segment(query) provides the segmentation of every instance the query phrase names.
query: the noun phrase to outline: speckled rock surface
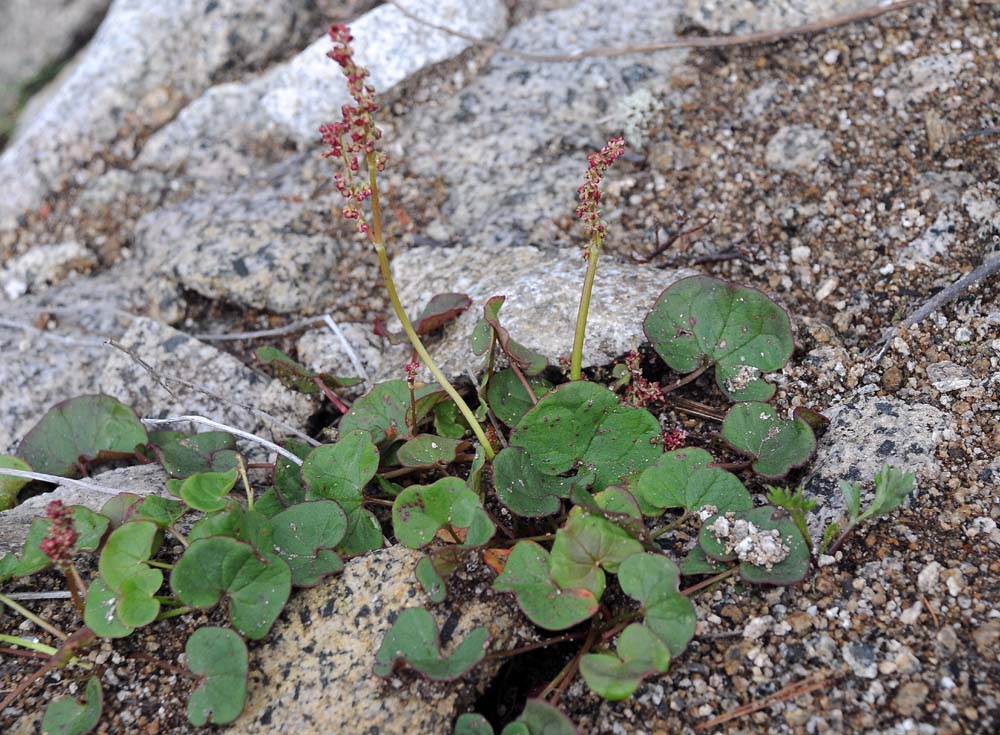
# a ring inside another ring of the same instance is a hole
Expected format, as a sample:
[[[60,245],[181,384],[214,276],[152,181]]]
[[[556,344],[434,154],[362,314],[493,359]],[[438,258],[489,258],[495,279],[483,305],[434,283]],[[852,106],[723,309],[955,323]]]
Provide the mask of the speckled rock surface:
[[[74,486],[61,486],[52,491],[35,496],[12,509],[0,513],[0,554],[13,551],[19,552],[30,527],[33,517],[44,516],[46,507],[51,501],[60,500],[66,505],[83,505],[97,512],[112,495],[101,491],[84,489]],[[89,478],[96,484],[139,495],[166,494],[166,475],[158,463],[122,468],[102,473]]]
[[[59,63],[93,32],[108,7],[110,0],[6,0],[0,7],[0,120],[17,109],[21,87],[45,73],[47,67]],[[38,43],[37,39],[44,35],[46,43]]]
[[[396,616],[404,609],[428,604],[412,573],[421,553],[397,545],[348,562],[342,576],[293,597],[269,638],[251,653],[251,675],[247,708],[229,731],[237,735],[328,735],[332,733],[359,733],[383,735],[451,735],[454,717],[469,707],[499,665],[487,662],[456,682],[433,683],[405,670],[384,681],[372,673],[377,649]],[[491,634],[490,651],[516,647],[529,635],[512,600],[491,591],[484,575],[456,603],[448,602],[431,608],[442,630],[444,651],[476,627],[486,626]]]
[[[817,453],[805,484],[806,491],[822,503],[810,515],[810,529],[815,539],[821,539],[824,528],[831,522],[841,520],[846,506],[838,485],[841,480],[861,482],[867,492],[872,489],[875,475],[884,464],[915,472],[918,479],[914,497],[919,497],[921,483],[933,482],[941,468],[935,454],[936,446],[949,435],[954,435],[948,415],[933,406],[923,403],[910,404],[894,398],[859,396],[824,411],[832,422],[818,443]]]
[[[435,294],[452,290],[470,295],[474,305],[445,329],[443,339],[429,348],[442,369],[451,376],[463,375],[467,369],[478,371],[482,359],[472,355],[470,337],[475,324],[481,318],[486,300],[495,295],[507,295],[499,318],[515,340],[547,356],[552,364],[571,353],[581,286],[586,265],[578,250],[554,250],[523,246],[502,248],[469,246],[453,248],[420,247],[405,252],[394,260],[393,267],[401,299],[412,316]],[[643,342],[642,322],[660,293],[673,282],[696,273],[690,270],[651,270],[606,257],[601,258],[592,297],[583,356],[584,366],[603,365],[631,350],[634,341]],[[388,354],[378,379],[397,377],[409,351],[403,346]]]
[[[784,126],[769,140],[766,151],[766,162],[770,167],[783,171],[804,174],[814,171],[823,159],[831,153],[832,145],[822,132],[810,125]]]
[[[189,381],[212,393],[243,405],[248,405],[279,417],[284,422],[297,426],[301,425],[313,410],[313,404],[306,396],[289,391],[276,380],[246,366],[234,357],[154,320],[137,317],[121,339],[121,344],[162,374]],[[100,379],[101,391],[117,398],[133,408],[140,416],[156,418],[182,414],[198,414],[255,433],[281,432],[281,430],[247,409],[204,394],[177,383],[168,383],[172,394],[153,376],[128,355],[116,351],[107,360]]]
[[[134,158],[138,138],[168,122],[187,101],[220,78],[271,60],[299,42],[304,27],[314,24],[320,14],[309,14],[297,0],[280,0],[263,4],[250,0],[220,0],[208,4],[201,0],[178,0],[169,4],[154,0],[119,0],[113,4],[85,54],[43,110],[37,114],[12,147],[0,155],[0,179],[7,194],[0,205],[0,228],[14,229],[17,215],[40,206],[44,197],[66,185],[77,186],[103,172],[109,161]]]
[[[333,331],[325,327],[306,332],[298,339],[297,348],[300,361],[312,370],[329,372],[335,375],[361,377],[341,341]],[[345,323],[337,325],[366,373],[370,376],[379,374],[384,356],[383,340],[375,334],[371,325],[359,323]]]
[[[36,290],[60,281],[73,273],[86,273],[97,265],[97,260],[93,253],[76,242],[67,242],[50,245],[38,245],[25,253],[9,260],[0,271],[0,290],[4,296],[13,300],[32,290]]]
[[[721,33],[748,33],[784,29],[844,14],[875,5],[874,0],[685,0],[685,13],[698,24],[710,31]]]
[[[453,96],[413,112],[400,140],[400,150],[406,150],[410,171],[446,189],[449,195],[439,217],[427,227],[426,233],[437,240],[497,246],[571,244],[563,225],[575,209],[575,190],[585,170],[587,153],[600,148],[611,134],[618,134],[627,120],[616,108],[624,98],[640,89],[662,92],[672,71],[686,55],[679,51],[589,59],[581,64],[531,62],[497,54],[483,72]],[[571,6],[538,14],[509,30],[504,43],[521,51],[549,54],[571,53],[594,47],[648,43],[672,37],[678,6],[658,0],[637,0],[616,5],[613,12],[599,0],[583,0]],[[604,202],[612,239],[618,211],[609,201]],[[609,174],[607,187],[612,190],[624,175],[619,166]],[[442,165],[439,149],[447,141],[447,165]]]

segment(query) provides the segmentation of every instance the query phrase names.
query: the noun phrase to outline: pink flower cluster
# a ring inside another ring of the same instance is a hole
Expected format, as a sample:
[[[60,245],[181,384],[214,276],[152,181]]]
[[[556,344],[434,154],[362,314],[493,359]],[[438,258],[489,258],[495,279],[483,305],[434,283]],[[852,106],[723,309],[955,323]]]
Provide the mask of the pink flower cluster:
[[[420,364],[418,360],[414,358],[408,363],[404,367],[406,375],[406,380],[411,389],[415,386],[417,376],[420,366]]]
[[[77,535],[73,523],[73,511],[57,500],[51,502],[47,507],[46,515],[52,521],[49,532],[40,544],[40,550],[54,562],[61,563],[68,562],[77,539]]]
[[[625,364],[632,376],[625,395],[626,402],[633,406],[644,407],[652,403],[660,403],[665,399],[660,384],[645,378],[642,371],[641,358],[637,351],[632,351],[624,359]]]
[[[662,433],[663,444],[666,451],[671,451],[683,448],[686,443],[688,433],[682,426],[667,430]]]
[[[352,37],[346,24],[333,24],[328,32],[335,47],[326,55],[340,65],[348,83],[348,88],[354,104],[343,104],[341,121],[320,126],[322,141],[330,148],[322,155],[340,160],[344,170],[335,174],[335,185],[343,197],[348,200],[342,211],[344,218],[357,221],[359,233],[369,233],[369,228],[361,208],[362,203],[372,196],[371,186],[360,175],[362,158],[367,166],[373,166],[378,171],[382,171],[388,158],[376,148],[382,132],[374,124],[374,113],[379,109],[374,101],[375,89],[365,81],[369,74],[368,70],[357,65],[353,58]]]
[[[578,189],[580,204],[576,210],[576,216],[582,220],[587,228],[591,238],[603,242],[605,234],[605,226],[601,220],[599,207],[601,195],[599,186],[607,170],[625,152],[625,142],[623,137],[616,137],[610,139],[600,152],[590,154],[588,158],[588,167],[585,177],[585,183]]]

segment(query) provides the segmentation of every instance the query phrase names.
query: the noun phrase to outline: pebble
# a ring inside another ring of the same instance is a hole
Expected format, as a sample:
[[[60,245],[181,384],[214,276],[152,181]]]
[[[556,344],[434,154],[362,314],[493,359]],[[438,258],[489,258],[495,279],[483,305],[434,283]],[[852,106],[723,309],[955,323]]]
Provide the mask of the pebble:
[[[942,566],[936,561],[934,561],[924,567],[918,575],[917,581],[919,589],[924,593],[931,594],[936,591],[939,585]]]
[[[743,633],[743,637],[750,640],[755,640],[763,636],[771,628],[775,621],[772,615],[767,615],[750,619],[744,629]]]
[[[874,648],[868,644],[856,642],[844,644],[841,651],[843,659],[857,676],[867,679],[874,679],[878,674],[878,668],[875,658]]]
[[[894,705],[896,711],[903,715],[909,715],[916,714],[919,709],[926,699],[930,688],[925,684],[921,682],[909,682],[901,687],[895,698]]]
[[[904,610],[899,616],[900,621],[907,625],[911,625],[917,621],[922,610],[923,605],[921,601],[918,601],[910,607]]]

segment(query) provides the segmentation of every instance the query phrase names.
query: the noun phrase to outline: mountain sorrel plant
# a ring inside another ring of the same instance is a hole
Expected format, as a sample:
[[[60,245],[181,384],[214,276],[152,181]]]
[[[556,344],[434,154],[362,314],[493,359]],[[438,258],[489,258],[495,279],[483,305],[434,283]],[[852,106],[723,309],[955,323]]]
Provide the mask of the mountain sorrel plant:
[[[553,634],[513,650],[489,650],[492,638],[483,626],[442,648],[442,628],[432,610],[419,606],[389,611],[395,620],[375,656],[375,674],[388,678],[404,668],[435,681],[453,680],[482,663],[558,645],[573,647],[555,678],[530,689],[523,711],[502,728],[503,735],[574,735],[574,725],[555,707],[578,673],[593,691],[612,701],[630,697],[646,678],[665,674],[697,633],[694,596],[729,580],[758,585],[793,585],[805,579],[825,548],[835,551],[857,526],[893,511],[913,489],[913,476],[886,466],[875,479],[873,501],[862,511],[862,486],[845,482],[846,515],[813,550],[806,520],[816,501],[800,492],[755,482],[785,478],[812,458],[822,415],[801,407],[787,416],[771,404],[776,390],[764,374],[781,369],[792,355],[791,325],[786,311],[762,292],[701,275],[679,280],[661,294],[643,322],[647,343],[675,374],[667,385],[645,377],[639,347],[611,372],[627,400],[595,380],[580,381],[588,305],[605,232],[598,208],[600,179],[624,148],[618,137],[591,158],[578,212],[589,231],[588,262],[568,382],[544,355],[516,341],[499,316],[505,296],[490,297],[472,333],[472,351],[486,360],[473,411],[435,365],[420,339],[471,305],[463,294],[440,294],[429,301],[415,327],[400,306],[383,244],[377,174],[385,165],[367,71],[354,64],[347,28],[334,25],[332,58],[344,69],[352,99],[339,122],[322,128],[328,156],[342,163],[336,186],[347,201],[343,212],[373,244],[394,310],[416,352],[398,379],[376,384],[349,407],[334,392],[357,381],[309,370],[275,348],[257,348],[256,357],[290,388],[325,398],[341,409],[336,443],[257,440],[276,453],[274,461],[249,464],[229,432],[148,431],[131,409],[109,396],[82,396],[57,404],[26,434],[15,457],[0,457],[0,477],[18,477],[0,488],[13,503],[25,480],[84,474],[106,458],[160,462],[171,497],[116,495],[99,512],[52,503],[47,518],[35,518],[20,555],[0,557],[0,583],[56,566],[64,575],[79,612],[80,627],[69,635],[0,593],[0,601],[58,640],[58,646],[1,634],[2,643],[27,649],[47,660],[0,703],[0,711],[53,667],[93,668],[77,654],[98,639],[116,639],[188,612],[224,606],[228,627],[202,626],[188,638],[185,651],[192,684],[187,716],[195,726],[232,722],[244,708],[249,664],[246,641],[265,638],[295,587],[315,586],[343,569],[344,558],[378,552],[388,539],[421,553],[413,572],[430,605],[481,587],[453,582],[473,572],[492,575],[492,589],[509,594],[529,622]],[[53,701],[43,720],[43,731],[83,735],[97,725],[103,701],[99,672],[87,681],[84,698]],[[671,397],[710,369],[729,409]],[[718,431],[665,426],[657,412],[668,406],[720,424]],[[483,716],[465,712],[455,721],[455,735],[488,735],[495,730]],[[72,560],[84,552],[98,552],[97,572],[84,581]],[[441,387],[417,383],[418,360],[432,371]]]
[[[398,296],[383,239],[380,199],[377,175],[386,166],[387,156],[377,148],[381,132],[374,122],[374,113],[379,109],[374,100],[375,89],[365,81],[370,73],[354,61],[352,45],[353,37],[345,25],[333,24],[328,31],[334,47],[327,55],[342,68],[354,105],[345,104],[342,109],[342,120],[320,128],[323,141],[329,148],[324,155],[339,162],[342,168],[335,176],[336,187],[347,201],[342,211],[344,218],[357,222],[358,232],[367,235],[375,250],[381,272],[393,309],[413,347],[423,363],[459,409],[479,441],[488,459],[493,459],[493,449],[475,414],[431,357],[409,319]],[[370,200],[371,224],[365,216],[363,203]],[[367,182],[361,174],[362,165],[367,173]]]
[[[582,353],[592,290],[595,278],[598,258],[603,245],[607,229],[602,221],[599,207],[601,195],[600,184],[607,170],[625,152],[625,141],[621,136],[610,139],[600,152],[592,153],[588,158],[588,166],[585,177],[585,182],[578,190],[580,202],[575,214],[583,221],[590,237],[584,251],[584,256],[587,260],[587,269],[581,295],[571,356],[570,380],[580,380],[582,370]]]

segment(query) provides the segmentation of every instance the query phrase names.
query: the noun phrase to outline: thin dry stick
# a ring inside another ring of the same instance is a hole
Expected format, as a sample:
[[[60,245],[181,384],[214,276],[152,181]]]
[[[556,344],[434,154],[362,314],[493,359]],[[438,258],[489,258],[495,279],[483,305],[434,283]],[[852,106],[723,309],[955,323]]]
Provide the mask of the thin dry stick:
[[[311,326],[323,323],[323,317],[313,317],[294,321],[282,327],[255,331],[227,333],[206,333],[192,335],[202,341],[236,341],[287,335]]]
[[[320,445],[320,443],[295,427],[260,409],[216,393],[204,387],[171,374],[162,372],[150,365],[128,348],[121,345],[113,340],[107,340],[105,344],[121,351],[128,356],[150,374],[171,396],[177,396],[165,383],[169,382],[175,383],[219,401],[248,411],[314,447]]]
[[[36,327],[11,320],[0,318],[0,328],[6,328],[21,331],[32,335],[36,338],[62,344],[74,346],[102,346],[105,340],[101,339],[91,339],[72,337],[50,332]]]
[[[68,486],[97,491],[107,494],[116,495],[126,491],[121,488],[113,488],[86,481],[76,480],[55,475],[0,467],[0,476],[8,476],[40,481],[58,485]]]
[[[259,444],[279,454],[300,467],[303,463],[303,460],[291,452],[276,444],[259,436],[213,420],[197,415],[181,415],[183,416],[168,417],[160,419],[144,418],[139,420],[144,424],[152,426],[165,425],[188,422],[200,424],[219,430],[227,431],[240,437]]]
[[[901,323],[903,327],[910,328],[916,325],[935,311],[954,300],[970,287],[978,282],[988,278],[1000,271],[1000,253],[993,253],[986,257],[982,264],[933,296]],[[889,329],[875,358],[876,363],[880,360],[892,339],[899,334],[899,325]]]
[[[338,339],[342,347],[347,354],[352,365],[357,374],[364,379],[366,389],[371,387],[371,380],[357,354],[339,326],[328,313],[322,317],[323,321]]]
[[[69,599],[72,594],[68,591],[51,591],[47,592],[16,592],[7,594],[7,598],[17,601],[30,601],[60,599]]]
[[[594,48],[569,54],[540,54],[523,52],[424,19],[403,7],[397,0],[387,0],[408,18],[420,24],[476,44],[480,44],[493,51],[526,61],[556,63],[572,62],[595,57],[613,57],[675,49],[698,48],[717,48],[770,43],[798,35],[816,34],[840,26],[867,20],[920,3],[925,0],[899,0],[884,6],[879,6],[792,28],[735,36],[711,36],[661,42],[652,44]]]
[[[708,730],[730,721],[753,713],[776,703],[811,692],[829,685],[833,680],[832,678],[809,682],[815,677],[808,677],[803,680],[787,686],[780,690],[766,697],[754,701],[725,713],[709,721],[699,724],[694,728],[697,733]]]

